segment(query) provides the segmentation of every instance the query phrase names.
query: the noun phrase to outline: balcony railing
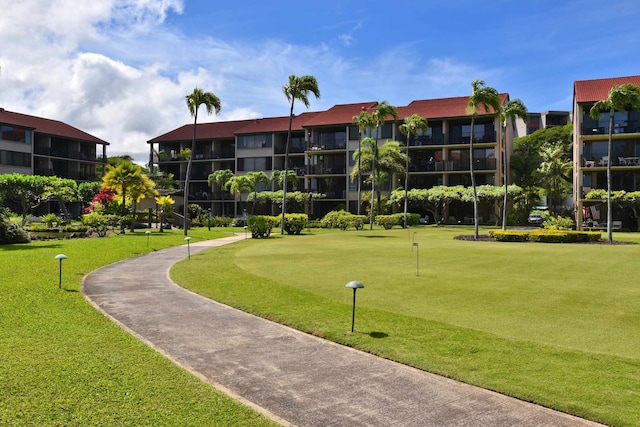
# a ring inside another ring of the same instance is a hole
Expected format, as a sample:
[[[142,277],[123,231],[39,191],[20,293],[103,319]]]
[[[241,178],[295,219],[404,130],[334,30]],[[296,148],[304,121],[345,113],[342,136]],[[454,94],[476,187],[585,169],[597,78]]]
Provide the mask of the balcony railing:
[[[333,166],[329,167],[325,166],[307,166],[307,175],[319,175],[342,174],[346,174],[346,166]]]

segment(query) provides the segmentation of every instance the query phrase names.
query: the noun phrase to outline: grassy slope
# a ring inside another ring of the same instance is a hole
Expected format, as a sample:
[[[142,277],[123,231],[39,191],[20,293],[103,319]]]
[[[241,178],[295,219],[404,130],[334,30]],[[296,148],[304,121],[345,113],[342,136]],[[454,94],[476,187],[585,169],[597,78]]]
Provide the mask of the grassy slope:
[[[0,425],[57,425],[61,426],[118,425],[180,426],[225,425],[275,425],[263,417],[229,398],[175,365],[122,330],[94,309],[79,292],[80,283],[85,274],[96,268],[125,258],[155,250],[184,243],[181,231],[173,230],[161,234],[154,231],[147,248],[147,236],[142,232],[100,239],[37,242],[24,245],[0,246],[0,361]],[[195,240],[229,235],[228,231],[215,233],[195,229],[190,234]],[[63,262],[63,289],[58,288],[59,263],[53,257],[59,253],[65,253],[69,258]]]
[[[313,236],[277,237],[263,241],[251,240],[192,257],[188,270],[183,262],[171,271],[175,280],[207,296],[315,334],[395,360],[584,417],[615,425],[639,425],[640,419],[640,289],[635,278],[640,276],[640,267],[636,262],[638,246],[523,244],[454,241],[452,237],[462,229],[423,228],[415,235],[403,230],[323,233]],[[355,334],[349,334],[352,292],[343,285],[354,278],[363,282],[366,288],[359,291]],[[412,252],[411,239],[419,243],[420,275],[416,277],[416,252]]]

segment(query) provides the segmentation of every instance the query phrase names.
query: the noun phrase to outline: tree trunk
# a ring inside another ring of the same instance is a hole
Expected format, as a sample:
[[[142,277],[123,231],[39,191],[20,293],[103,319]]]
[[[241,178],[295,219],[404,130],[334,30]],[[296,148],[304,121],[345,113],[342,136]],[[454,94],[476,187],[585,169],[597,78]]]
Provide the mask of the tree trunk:
[[[409,144],[410,140],[411,132],[407,132],[406,150],[405,173],[405,185],[404,208],[404,228],[407,228],[407,224],[408,202],[408,196],[409,174]]]
[[[502,210],[502,231],[506,230],[507,222],[507,214],[508,192],[508,170],[507,166],[506,145],[506,121],[505,124],[502,128],[503,151],[502,155],[503,165],[503,175],[504,173],[503,181],[505,189],[504,190],[504,196]]]
[[[471,120],[470,141],[470,172],[472,188],[473,200],[474,224],[474,239],[478,239],[479,235],[478,212],[478,204],[476,184],[474,170],[474,158],[473,154],[474,148],[474,130],[475,118],[473,115]]]
[[[183,235],[187,237],[188,231],[188,197],[189,187],[190,173],[192,165],[192,161],[194,156],[196,145],[196,135],[197,119],[198,105],[195,109],[194,120],[193,137],[192,141],[191,152],[188,160],[186,173],[185,180],[184,197],[183,216]]]
[[[615,112],[613,107],[610,112],[610,120],[607,155],[608,153],[607,170],[607,230],[608,242],[613,243],[612,228],[612,205],[611,201],[612,187],[612,142],[612,138],[614,123],[614,118]]]
[[[281,234],[284,235],[285,219],[286,208],[287,186],[288,164],[289,148],[292,131],[292,125],[294,106],[295,99],[292,97],[290,110],[289,123],[288,129],[287,140],[285,144],[285,156],[284,160],[285,164],[284,166],[283,189],[282,210],[281,225]]]

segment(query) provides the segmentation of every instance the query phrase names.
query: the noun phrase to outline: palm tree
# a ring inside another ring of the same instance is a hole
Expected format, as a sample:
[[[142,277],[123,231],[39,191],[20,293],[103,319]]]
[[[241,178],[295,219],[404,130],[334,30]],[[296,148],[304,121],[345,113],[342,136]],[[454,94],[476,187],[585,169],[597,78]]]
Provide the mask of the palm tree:
[[[557,209],[567,192],[563,192],[563,183],[565,188],[572,182],[570,177],[573,163],[565,154],[564,148],[561,142],[553,144],[546,145],[541,149],[540,154],[542,160],[538,169],[539,174],[543,176],[543,185],[546,189],[549,200],[548,204],[552,213],[557,214]]]
[[[215,171],[208,176],[208,183],[210,186],[217,185],[224,191],[226,183],[235,175],[230,169],[221,169]],[[225,216],[224,209],[224,196],[222,196],[222,207],[221,213],[224,218],[224,214]]]
[[[376,179],[376,160],[378,156],[378,141],[380,128],[384,125],[385,121],[389,116],[393,117],[395,122],[398,118],[398,114],[395,106],[388,104],[386,100],[384,100],[378,104],[376,110],[372,115],[375,129],[375,143],[371,147],[373,153],[371,169],[371,201],[370,224],[370,231],[373,226],[373,211]],[[378,204],[377,209],[377,213],[380,214],[380,207]]]
[[[160,196],[155,198],[156,203],[160,206],[160,232],[163,232],[164,228],[163,226],[167,213],[169,213],[173,204],[175,204],[175,200],[170,196],[166,195],[167,196]]]
[[[400,143],[396,141],[388,141],[378,148],[375,139],[371,138],[364,138],[362,141],[363,148],[355,151],[354,158],[358,163],[354,168],[351,174],[352,179],[360,175],[362,170],[370,171],[369,181],[380,183],[387,181],[395,174],[403,175],[405,171],[406,156],[402,151],[400,147]],[[381,196],[379,192],[371,197],[370,215],[373,216],[374,204],[374,199],[377,195],[378,202],[377,207],[379,210]],[[374,171],[373,165],[377,165]]]
[[[406,138],[406,149],[405,178],[404,213],[404,220],[403,222],[404,228],[407,228],[408,199],[409,181],[409,146],[411,137],[427,131],[428,127],[428,123],[427,119],[422,117],[418,114],[413,114],[405,119],[403,124],[398,127],[400,131]]]
[[[371,129],[374,127],[375,123],[373,115],[364,110],[364,108],[358,116],[354,116],[352,120],[353,124],[358,126],[359,132],[360,144],[365,137],[367,133],[367,129]],[[357,180],[357,214],[360,215],[361,205],[362,204],[361,197],[361,181],[362,181],[360,173],[358,173],[356,178]],[[360,159],[360,155],[357,159],[358,163],[357,168],[359,172],[361,168]]]
[[[255,211],[256,199],[258,187],[261,182],[266,184],[269,182],[269,178],[264,171],[250,171],[245,176],[247,183],[248,191],[253,192],[254,194],[251,214],[253,215]]]
[[[158,196],[158,192],[155,188],[155,183],[150,177],[146,175],[142,175],[141,180],[131,187],[129,192],[132,199],[132,207],[134,219],[136,217],[137,205],[142,199],[147,198],[151,199]],[[130,231],[134,232],[134,220],[130,224]]]
[[[126,204],[127,192],[129,188],[140,184],[143,180],[142,169],[140,166],[125,160],[119,160],[115,166],[107,165],[105,174],[103,177],[103,187],[114,190],[120,197],[122,201],[122,207],[121,214],[123,220],[126,215]],[[121,232],[125,233],[125,222],[121,220]]]
[[[242,175],[243,176],[234,176],[229,179],[225,184],[225,188],[233,194],[235,202],[234,215],[237,216],[237,201],[243,192],[250,191],[251,187],[249,182],[246,176]]]
[[[187,106],[191,115],[194,119],[193,136],[191,148],[191,154],[188,160],[185,181],[184,193],[183,222],[183,228],[185,237],[188,233],[187,221],[188,211],[188,200],[190,173],[193,159],[196,149],[196,136],[198,109],[202,105],[204,105],[209,116],[215,110],[215,114],[219,114],[221,107],[220,99],[211,92],[205,92],[201,89],[196,87],[193,92],[185,97]]]
[[[282,87],[283,92],[290,104],[290,112],[287,139],[285,147],[284,172],[284,176],[288,176],[288,163],[289,149],[291,138],[294,106],[295,100],[301,101],[307,108],[310,106],[309,97],[310,92],[318,99],[320,98],[320,93],[318,84],[316,78],[310,75],[306,75],[299,77],[294,75],[290,75],[288,84]],[[287,187],[286,182],[283,185],[282,213],[281,224],[281,233],[284,234],[284,230],[286,207],[286,199]]]
[[[505,189],[504,193],[502,223],[502,230],[506,230],[507,218],[508,186],[508,177],[506,137],[507,123],[508,120],[514,121],[517,116],[527,122],[527,108],[521,100],[517,98],[509,101],[500,109],[501,134],[503,153],[503,182]]]
[[[473,204],[474,212],[474,239],[478,239],[479,235],[478,212],[478,201],[475,177],[474,168],[474,131],[475,119],[479,113],[480,105],[484,108],[485,113],[494,114],[499,111],[500,105],[500,97],[496,89],[485,86],[484,80],[474,80],[472,83],[472,93],[469,99],[466,110],[467,114],[471,115],[470,144],[470,171],[472,187]]]
[[[612,233],[612,205],[611,201],[612,185],[612,174],[611,170],[612,158],[612,144],[615,112],[626,112],[628,107],[634,110],[640,110],[640,87],[634,84],[628,83],[612,87],[608,95],[607,99],[596,102],[590,110],[590,116],[594,119],[600,119],[604,111],[609,111],[609,122],[608,145],[607,153],[608,157],[607,168],[607,233],[609,242],[613,242]]]

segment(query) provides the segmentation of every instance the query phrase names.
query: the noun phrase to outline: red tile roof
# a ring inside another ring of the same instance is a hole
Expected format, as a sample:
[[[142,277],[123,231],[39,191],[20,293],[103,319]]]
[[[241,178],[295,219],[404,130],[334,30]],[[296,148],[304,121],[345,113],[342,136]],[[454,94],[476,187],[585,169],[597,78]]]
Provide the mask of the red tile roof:
[[[235,134],[251,134],[277,132],[287,132],[289,124],[289,116],[281,116],[283,117],[262,118],[251,120],[249,124],[237,130]],[[321,113],[319,112],[305,112],[293,117],[292,130],[295,131],[302,131],[305,124]]]
[[[626,77],[620,77],[590,80],[574,81],[574,97],[577,103],[594,102],[606,99],[612,87],[626,83],[632,83],[640,86],[640,76],[630,76]]]
[[[0,123],[10,125],[18,126],[33,129],[35,132],[45,134],[98,144],[109,145],[109,143],[63,122],[34,116],[13,112],[0,108]]]
[[[469,96],[461,97],[421,100],[414,101],[405,107],[398,108],[398,117],[401,120],[413,114],[418,114],[423,117],[428,119],[437,118],[443,118],[462,117],[467,115],[466,108],[469,100]],[[507,92],[500,95],[501,106],[509,97]],[[488,114],[481,105],[478,114],[481,115]]]
[[[329,125],[334,125],[351,124],[354,116],[359,115],[361,111],[365,110],[371,113],[375,111],[378,103],[371,101],[373,102],[368,102],[349,104],[342,104],[336,105],[325,111],[318,114],[313,118],[305,123],[305,127]]]
[[[201,123],[197,124],[197,139],[219,139],[234,138],[235,134],[237,130],[251,123],[254,119],[247,120],[227,121],[217,122]],[[193,137],[193,124],[187,124],[150,140],[146,143],[170,142],[175,141],[190,141]]]

